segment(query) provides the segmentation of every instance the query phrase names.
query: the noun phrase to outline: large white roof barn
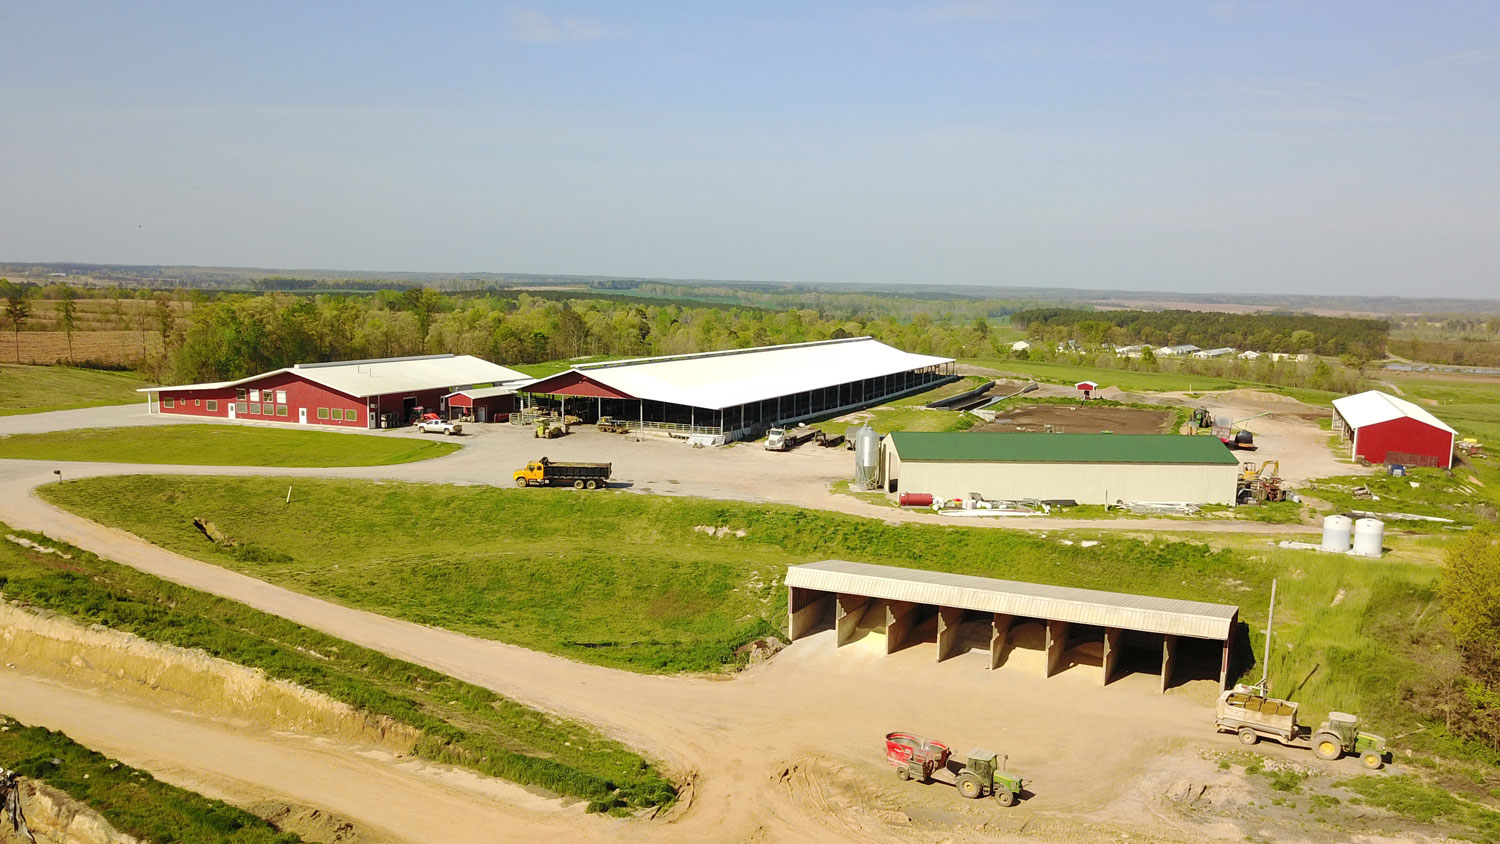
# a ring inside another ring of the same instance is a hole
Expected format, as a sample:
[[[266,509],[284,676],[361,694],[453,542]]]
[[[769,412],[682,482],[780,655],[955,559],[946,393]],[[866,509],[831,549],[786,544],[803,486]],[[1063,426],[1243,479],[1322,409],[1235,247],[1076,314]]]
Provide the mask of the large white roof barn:
[[[435,411],[442,408],[444,396],[457,388],[479,384],[520,383],[530,380],[526,374],[468,355],[442,354],[322,363],[304,363],[238,379],[214,382],[143,388],[154,412],[225,418],[367,427],[406,424],[418,408]]]
[[[1333,429],[1346,442],[1350,443],[1351,455],[1376,464],[1397,464],[1451,468],[1456,431],[1424,408],[1410,401],[1380,391],[1373,390],[1333,400]]]
[[[523,387],[523,418],[561,412],[582,417],[609,416],[627,425],[705,435],[724,440],[739,439],[778,424],[786,424],[877,402],[922,389],[952,378],[952,358],[907,353],[866,336],[804,343],[580,365]]]

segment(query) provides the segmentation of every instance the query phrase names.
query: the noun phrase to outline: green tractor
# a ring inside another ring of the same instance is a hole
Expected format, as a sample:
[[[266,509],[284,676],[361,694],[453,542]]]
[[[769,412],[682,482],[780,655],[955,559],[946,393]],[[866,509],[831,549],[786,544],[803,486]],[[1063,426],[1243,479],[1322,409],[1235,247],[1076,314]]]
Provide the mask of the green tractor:
[[[1015,802],[1023,786],[1021,778],[999,768],[996,752],[977,748],[969,751],[967,763],[957,775],[956,786],[959,794],[968,799],[979,799],[989,793],[1003,806],[1010,806]]]
[[[1358,720],[1356,716],[1340,712],[1330,712],[1329,720],[1321,724],[1313,734],[1311,741],[1312,750],[1319,759],[1336,760],[1345,755],[1358,756],[1365,767],[1374,770],[1383,767],[1386,751],[1386,741],[1383,737],[1358,730]]]

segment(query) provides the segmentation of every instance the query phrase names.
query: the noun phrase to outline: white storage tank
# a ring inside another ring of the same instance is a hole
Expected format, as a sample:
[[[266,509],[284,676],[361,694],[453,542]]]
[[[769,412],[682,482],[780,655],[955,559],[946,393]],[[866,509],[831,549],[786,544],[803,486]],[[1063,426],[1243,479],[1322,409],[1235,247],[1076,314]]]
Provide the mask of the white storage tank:
[[[1361,518],[1354,523],[1353,544],[1352,554],[1369,557],[1381,557],[1383,552],[1383,541],[1384,525],[1381,520],[1370,518]]]
[[[851,435],[855,449],[856,459],[855,484],[858,488],[872,488],[879,483],[880,437],[872,427],[867,424],[854,430]]]
[[[1325,517],[1323,523],[1321,550],[1330,552],[1343,553],[1348,552],[1351,546],[1351,539],[1353,522],[1349,517],[1342,515],[1331,515]]]

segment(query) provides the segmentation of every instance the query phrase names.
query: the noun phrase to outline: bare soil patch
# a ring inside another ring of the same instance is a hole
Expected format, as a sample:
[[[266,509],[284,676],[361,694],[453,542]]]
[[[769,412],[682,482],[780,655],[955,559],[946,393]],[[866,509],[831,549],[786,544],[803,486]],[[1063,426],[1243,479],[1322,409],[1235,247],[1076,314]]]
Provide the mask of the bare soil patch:
[[[1171,411],[1161,411],[1082,404],[1078,405],[1024,405],[1015,407],[998,416],[995,421],[969,429],[980,432],[1044,432],[1051,426],[1051,431],[1069,433],[1094,433],[1155,434],[1170,433],[1175,414]]]

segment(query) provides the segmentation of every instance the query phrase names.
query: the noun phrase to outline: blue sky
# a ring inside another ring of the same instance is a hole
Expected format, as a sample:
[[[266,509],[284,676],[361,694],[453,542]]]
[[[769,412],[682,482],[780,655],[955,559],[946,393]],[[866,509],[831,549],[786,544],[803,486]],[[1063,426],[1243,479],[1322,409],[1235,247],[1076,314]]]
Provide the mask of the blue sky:
[[[494,271],[827,282],[1003,284],[1132,289],[1497,296],[1500,284],[1500,4],[1489,2],[926,3],[573,4],[0,2],[0,260],[194,264],[461,272]]]

